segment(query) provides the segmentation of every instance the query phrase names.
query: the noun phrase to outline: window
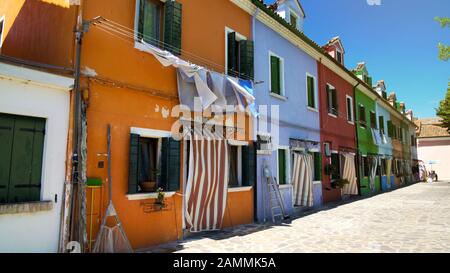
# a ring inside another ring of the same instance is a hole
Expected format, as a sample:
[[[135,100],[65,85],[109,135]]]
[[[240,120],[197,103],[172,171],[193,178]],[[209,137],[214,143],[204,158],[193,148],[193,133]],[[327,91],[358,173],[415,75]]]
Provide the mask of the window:
[[[327,84],[326,88],[327,92],[328,112],[328,113],[332,115],[337,117],[338,115],[338,111],[337,94],[336,89],[332,86],[328,84]]]
[[[370,168],[368,157],[364,156],[362,158],[362,171],[363,177],[367,177],[369,176]]]
[[[331,158],[331,164],[334,168],[333,167],[333,171],[331,174],[331,180],[341,179],[339,178],[341,178],[340,167],[341,167],[340,160],[340,154],[338,153],[332,153]]]
[[[306,78],[307,82],[307,102],[308,107],[315,109],[317,109],[316,92],[315,78],[312,76],[308,74],[307,74]]]
[[[130,136],[129,170],[128,189],[128,193],[133,194],[145,192],[155,192],[159,186],[166,191],[175,191],[179,190],[180,182],[180,142],[170,138],[170,132],[164,132],[164,134],[159,131],[139,129],[135,129],[139,132],[133,132]]]
[[[314,181],[321,181],[322,179],[322,154],[319,152],[314,152],[313,154],[312,152],[314,163]]]
[[[270,77],[271,93],[273,93],[279,95],[284,95],[283,88],[283,72],[284,68],[283,65],[283,61],[281,58],[270,53],[269,55],[270,57]]]
[[[246,40],[246,37],[226,27],[226,49],[227,71],[228,75],[239,77],[246,79],[253,79],[254,75],[254,45],[253,41]]]
[[[398,137],[399,141],[403,141],[403,130],[400,126],[396,128],[398,128]]]
[[[342,52],[341,52],[338,50],[336,50],[336,58],[339,63],[343,64]]]
[[[387,99],[387,92],[386,91],[382,91],[382,96],[386,101]]]
[[[416,139],[414,135],[411,135],[411,146],[416,146]]]
[[[370,122],[371,128],[376,129],[377,129],[376,113],[372,111],[370,113]]]
[[[290,23],[293,27],[298,28],[298,16],[292,11],[290,11]]]
[[[182,8],[182,4],[175,1],[168,1],[164,3],[160,0],[138,0],[139,6],[137,13],[137,33],[136,37],[140,41],[141,39],[148,43],[158,47],[163,48],[177,55],[181,55],[181,38]]]
[[[0,47],[1,49],[3,39],[4,23],[4,16],[3,16],[1,17],[0,18]]]
[[[42,118],[29,117],[5,114],[0,114],[0,203],[11,203],[40,201],[44,143],[46,120]]]
[[[379,122],[380,134],[383,135],[385,134],[385,127],[384,118],[383,116],[379,116]]]
[[[381,175],[383,176],[387,175],[386,171],[387,161],[385,158],[382,158],[380,163],[381,167]]]
[[[360,105],[359,108],[359,122],[361,127],[366,128],[367,124],[366,117],[365,107],[362,105]]]
[[[278,182],[280,185],[284,185],[289,183],[288,180],[288,154],[289,150],[287,149],[278,149]]]
[[[393,126],[392,121],[388,120],[390,121],[387,121],[388,132],[388,136],[392,138],[393,138],[393,130],[394,130]]]
[[[242,174],[241,163],[240,165],[242,150],[240,146],[235,146],[231,145],[229,148],[229,159],[230,163],[229,168],[229,186],[232,187],[238,187],[242,186]]]
[[[349,96],[346,97],[347,111],[347,121],[348,121],[352,123],[354,122],[353,104],[353,98]]]

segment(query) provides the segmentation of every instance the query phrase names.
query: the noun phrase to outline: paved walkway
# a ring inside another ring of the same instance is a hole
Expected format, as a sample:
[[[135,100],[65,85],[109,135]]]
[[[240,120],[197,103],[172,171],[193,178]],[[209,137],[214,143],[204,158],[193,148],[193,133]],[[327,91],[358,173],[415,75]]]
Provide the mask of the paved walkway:
[[[281,252],[285,253],[314,252],[450,252],[450,182],[439,182],[434,184],[420,183],[390,192],[359,200],[333,208],[323,210],[294,220],[288,224],[275,226],[259,225],[249,225],[212,234],[202,238],[192,238],[182,243],[172,245],[173,249],[179,252],[191,253],[216,252],[222,253],[231,252],[245,253],[260,252]]]

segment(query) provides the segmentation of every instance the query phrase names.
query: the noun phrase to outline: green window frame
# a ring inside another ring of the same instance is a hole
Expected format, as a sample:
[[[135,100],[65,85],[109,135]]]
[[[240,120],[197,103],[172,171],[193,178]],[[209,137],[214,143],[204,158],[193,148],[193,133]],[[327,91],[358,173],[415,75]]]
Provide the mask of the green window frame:
[[[287,172],[288,160],[287,149],[278,149],[278,181],[279,185],[283,185],[288,184],[288,177]]]
[[[0,203],[12,203],[40,201],[42,173],[44,145],[45,135],[46,119],[42,118],[14,115],[0,113]]]
[[[181,55],[182,16],[182,4],[176,1],[168,1],[164,3],[158,0],[139,0],[139,8],[137,20],[138,24],[137,31],[138,31],[137,36],[138,40],[144,40],[145,42],[169,51],[176,55]]]
[[[321,181],[322,179],[322,153],[318,152],[314,152],[313,154],[314,166],[314,181]]]
[[[361,127],[366,128],[367,126],[366,114],[365,107],[364,105],[359,105],[359,122]]]
[[[374,111],[370,111],[370,125],[372,129],[377,129],[377,122],[376,113]]]
[[[279,95],[283,95],[282,92],[282,61],[280,57],[271,54],[270,57],[270,70],[271,88],[270,92]]]

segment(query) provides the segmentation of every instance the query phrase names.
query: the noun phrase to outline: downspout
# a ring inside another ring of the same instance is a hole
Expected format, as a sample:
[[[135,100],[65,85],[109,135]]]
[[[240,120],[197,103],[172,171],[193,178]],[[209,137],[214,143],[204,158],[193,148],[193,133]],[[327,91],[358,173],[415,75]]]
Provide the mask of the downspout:
[[[357,164],[356,172],[358,179],[357,178],[358,189],[358,193],[360,196],[362,195],[361,190],[361,176],[360,169],[361,171],[360,152],[359,146],[358,129],[359,123],[360,122],[356,121],[356,113],[357,109],[356,96],[356,88],[360,85],[359,81],[353,88],[353,100],[354,108],[355,114],[354,112],[355,124],[355,130],[356,150],[357,150],[356,157],[356,166]]]
[[[258,197],[257,199],[258,193],[258,178],[257,180],[258,175],[257,170],[259,168],[255,168],[255,182],[253,186],[253,196],[254,194],[253,203],[254,221],[258,221]],[[256,150],[257,140],[257,133],[258,119],[256,116],[254,119],[253,126],[253,130],[252,135],[254,140],[255,150],[255,166],[258,166],[258,158]],[[256,8],[255,11],[252,16],[252,38],[255,43],[256,41],[256,16],[257,16],[259,12],[259,8]],[[263,202],[263,208],[265,212],[265,205]],[[255,47],[254,48],[254,57],[256,52]]]

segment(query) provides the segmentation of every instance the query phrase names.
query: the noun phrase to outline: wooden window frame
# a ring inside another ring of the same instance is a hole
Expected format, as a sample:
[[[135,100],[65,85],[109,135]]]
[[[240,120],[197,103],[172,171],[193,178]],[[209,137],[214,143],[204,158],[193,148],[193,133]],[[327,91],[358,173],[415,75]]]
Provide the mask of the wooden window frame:
[[[225,26],[225,36],[224,34],[225,40],[225,74],[228,75],[228,64],[228,34],[233,33],[233,31],[236,35],[236,41],[238,42],[244,40],[248,40],[247,37],[227,26]],[[239,56],[238,55],[237,62],[239,65],[240,61]],[[240,68],[239,71],[235,71],[235,72],[240,73]],[[239,55],[238,51],[237,54]]]

